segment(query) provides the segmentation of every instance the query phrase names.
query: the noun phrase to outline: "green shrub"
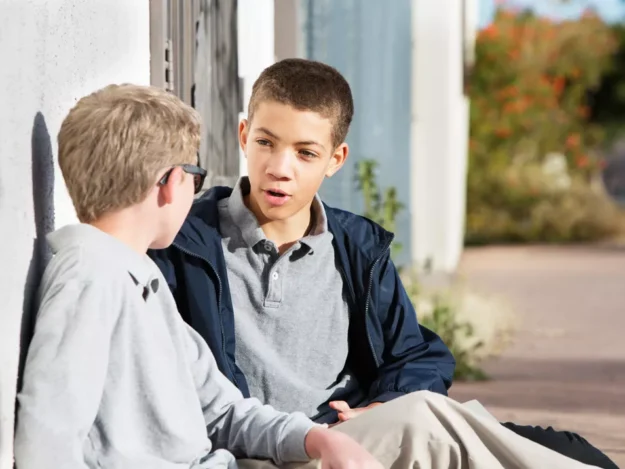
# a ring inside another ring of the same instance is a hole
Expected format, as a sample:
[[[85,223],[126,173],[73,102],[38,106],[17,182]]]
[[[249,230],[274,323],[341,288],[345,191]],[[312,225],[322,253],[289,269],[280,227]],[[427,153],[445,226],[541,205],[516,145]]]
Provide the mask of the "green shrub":
[[[476,381],[489,379],[487,375],[478,365],[484,356],[483,352],[484,342],[476,338],[472,324],[459,318],[458,304],[451,299],[451,292],[424,293],[415,277],[411,276],[405,283],[408,294],[418,313],[420,324],[437,333],[448,347],[456,360],[455,379],[463,381]]]
[[[467,214],[465,238],[468,244],[531,242],[561,243],[584,242],[609,238],[617,235],[623,231],[623,213],[609,197],[580,178],[572,178],[567,188],[554,188],[553,183],[536,167],[528,166],[517,169],[510,169],[500,174],[475,179],[471,182],[480,187],[471,187],[469,194],[472,208]]]
[[[420,319],[421,324],[431,330],[435,331],[448,346],[456,360],[455,378],[460,380],[469,381],[474,381],[485,380],[488,378],[484,371],[477,365],[479,351],[485,345],[480,341],[470,345],[466,345],[466,339],[474,336],[473,326],[467,322],[462,322],[457,319],[455,311],[445,299],[441,297],[433,297],[434,306],[431,314],[425,316]]]
[[[511,242],[566,242],[598,240],[615,234],[621,227],[621,216],[604,194],[591,188],[591,181],[597,178],[605,164],[600,153],[606,132],[599,120],[591,118],[589,95],[606,81],[602,78],[611,71],[618,45],[618,34],[594,14],[588,13],[578,20],[556,22],[524,12],[500,9],[491,25],[480,32],[476,41],[476,61],[468,89],[471,101],[469,165],[468,176],[466,240],[470,243]],[[556,190],[538,173],[548,155],[553,152],[563,155],[572,184],[568,190]]]
[[[363,194],[364,210],[363,216],[377,223],[390,232],[394,232],[396,228],[396,219],[398,214],[404,207],[402,203],[398,201],[396,188],[392,187],[387,188],[383,193],[377,183],[377,179],[376,172],[379,164],[373,160],[362,160],[357,163],[357,169],[355,179],[358,190]],[[391,248],[393,254],[398,253],[402,247],[400,243],[394,242]]]

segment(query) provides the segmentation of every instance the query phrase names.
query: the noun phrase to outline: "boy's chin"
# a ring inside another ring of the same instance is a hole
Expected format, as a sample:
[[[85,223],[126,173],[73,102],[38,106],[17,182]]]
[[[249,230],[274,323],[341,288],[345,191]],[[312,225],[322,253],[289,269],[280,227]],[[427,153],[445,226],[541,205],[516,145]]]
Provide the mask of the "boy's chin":
[[[263,217],[268,221],[274,222],[284,222],[289,220],[295,217],[302,210],[292,206],[275,207],[273,206],[262,206]]]
[[[302,205],[300,201],[291,199],[287,201],[282,205],[276,205],[271,203],[270,201],[263,197],[256,200],[256,208],[250,207],[259,221],[262,219],[267,222],[274,222],[272,221],[280,222],[287,221],[297,215],[306,205]],[[262,213],[257,213],[259,211]]]

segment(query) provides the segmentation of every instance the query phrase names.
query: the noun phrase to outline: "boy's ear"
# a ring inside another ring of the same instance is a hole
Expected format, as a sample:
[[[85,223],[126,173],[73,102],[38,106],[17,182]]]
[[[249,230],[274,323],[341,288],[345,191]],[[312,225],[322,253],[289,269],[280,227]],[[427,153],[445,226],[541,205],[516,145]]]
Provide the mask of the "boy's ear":
[[[334,151],[333,155],[331,156],[330,163],[326,172],[326,177],[331,177],[343,166],[347,159],[349,153],[349,149],[348,144],[344,142],[337,147]]]
[[[239,139],[239,143],[242,150],[244,153],[246,150],[247,142],[249,131],[249,123],[247,119],[242,119],[239,124],[238,133]]]
[[[178,167],[174,167],[169,175],[165,184],[159,184],[159,205],[165,205],[172,204],[174,199],[177,188],[183,181],[184,175],[182,168]]]

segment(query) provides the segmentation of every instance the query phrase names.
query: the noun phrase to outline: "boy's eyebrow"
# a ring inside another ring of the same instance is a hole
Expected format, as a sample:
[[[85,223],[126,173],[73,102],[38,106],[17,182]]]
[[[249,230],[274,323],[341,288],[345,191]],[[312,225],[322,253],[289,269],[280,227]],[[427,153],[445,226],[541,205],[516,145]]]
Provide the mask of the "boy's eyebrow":
[[[316,145],[320,147],[324,150],[325,150],[325,148],[321,143],[311,140],[307,141],[304,141],[296,142],[296,145]]]
[[[279,141],[281,139],[278,136],[266,128],[262,127],[260,127],[256,129],[256,130],[265,134],[273,138],[274,139]],[[325,151],[325,147],[320,143],[313,140],[308,140],[306,141],[302,141],[296,142],[296,145],[316,145],[320,147]]]
[[[264,133],[273,138],[276,140],[280,140],[280,138],[275,134],[269,130],[263,127],[260,127],[256,129],[258,131]]]

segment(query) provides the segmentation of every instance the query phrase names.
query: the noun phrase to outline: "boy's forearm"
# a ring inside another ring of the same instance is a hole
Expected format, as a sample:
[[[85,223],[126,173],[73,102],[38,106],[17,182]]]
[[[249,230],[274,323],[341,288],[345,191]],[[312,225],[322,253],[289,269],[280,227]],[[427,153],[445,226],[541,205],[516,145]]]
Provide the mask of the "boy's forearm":
[[[277,464],[289,462],[303,462],[310,459],[305,444],[308,434],[318,426],[302,414],[298,413],[290,414],[279,412],[269,406],[263,406],[255,399],[242,399],[230,405],[225,415],[208,425],[209,434],[213,434],[213,441],[217,447],[228,449],[236,448],[242,453],[237,455],[251,458],[270,459]]]
[[[256,399],[244,399],[240,391],[219,371],[214,358],[203,339],[188,325],[184,324],[190,340],[196,343],[188,348],[199,352],[194,362],[197,389],[203,409],[208,434],[216,447],[241,452],[235,456],[270,459],[277,463],[306,461],[309,459],[304,446],[304,441],[309,431],[316,425],[302,413],[289,414],[280,412],[269,406],[263,405]]]

